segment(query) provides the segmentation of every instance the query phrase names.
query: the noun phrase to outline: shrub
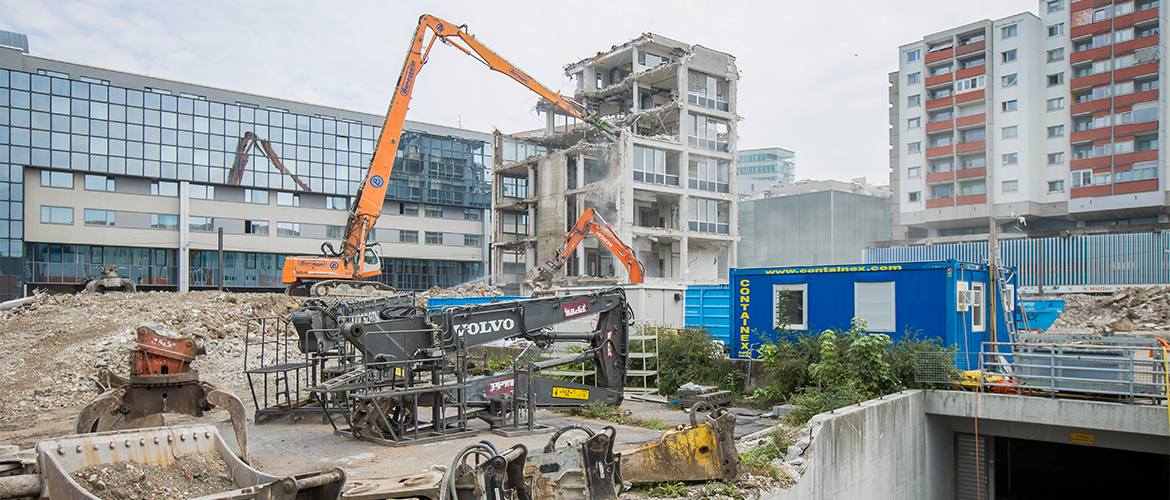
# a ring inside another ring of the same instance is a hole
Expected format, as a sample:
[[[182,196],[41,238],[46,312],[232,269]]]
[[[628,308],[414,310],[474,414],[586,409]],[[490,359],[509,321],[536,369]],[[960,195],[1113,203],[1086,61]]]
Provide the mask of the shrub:
[[[734,383],[736,379],[728,376],[732,370],[719,345],[712,341],[704,329],[682,330],[675,334],[664,334],[659,339],[659,367],[658,384],[659,394],[667,395],[676,393],[679,387],[689,382],[693,382],[700,385],[717,385],[725,389],[729,382]],[[738,392],[742,392],[742,376],[741,374]]]
[[[847,386],[838,387],[810,387],[802,388],[789,402],[795,406],[794,410],[784,416],[792,427],[801,427],[813,416],[846,406],[857,403],[863,399],[857,393]]]
[[[907,330],[904,338],[895,344],[890,351],[890,373],[900,388],[915,389],[935,388],[938,384],[915,381],[920,370],[926,370],[934,373],[951,374],[947,378],[958,380],[959,373],[952,361],[952,356],[942,355],[936,357],[928,358],[926,365],[920,366],[917,353],[927,352],[938,353],[952,353],[957,352],[957,347],[944,347],[939,338],[925,338],[921,336],[921,331],[913,331]]]

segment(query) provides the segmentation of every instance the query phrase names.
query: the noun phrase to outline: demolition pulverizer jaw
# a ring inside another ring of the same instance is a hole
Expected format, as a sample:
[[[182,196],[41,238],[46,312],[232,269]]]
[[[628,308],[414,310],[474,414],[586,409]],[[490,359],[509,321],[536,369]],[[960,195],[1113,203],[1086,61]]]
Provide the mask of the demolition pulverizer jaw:
[[[190,367],[190,363],[205,352],[204,348],[196,344],[192,336],[173,338],[160,335],[150,328],[142,325],[137,332],[138,344],[131,359],[130,375],[127,380],[105,370],[100,377],[108,383],[106,390],[81,410],[75,422],[75,432],[79,434],[162,425],[162,415],[168,413],[202,417],[206,410],[223,409],[229,412],[242,459],[247,460],[246,414],[242,402],[230,389],[199,381],[197,372]]]

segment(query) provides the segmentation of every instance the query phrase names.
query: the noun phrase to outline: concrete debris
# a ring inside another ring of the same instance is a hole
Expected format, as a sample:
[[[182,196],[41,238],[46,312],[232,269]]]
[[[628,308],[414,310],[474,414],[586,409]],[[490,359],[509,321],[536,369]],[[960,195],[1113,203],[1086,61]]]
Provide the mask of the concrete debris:
[[[1131,287],[1120,290],[1109,295],[1071,294],[1062,296],[1065,301],[1065,308],[1049,330],[1050,333],[1083,333],[1087,330],[1095,333],[1108,334],[1115,332],[1165,331],[1170,323],[1170,287],[1155,287]]]
[[[217,454],[213,453],[193,453],[181,456],[169,466],[163,467],[123,461],[111,464],[90,466],[73,472],[71,476],[81,487],[91,494],[103,500],[162,500],[178,498],[196,498],[236,489],[228,464]]]
[[[470,283],[447,288],[434,287],[416,295],[416,305],[423,307],[427,307],[427,299],[432,298],[454,298],[494,296],[500,296],[504,295],[503,291],[494,286],[482,283]]]
[[[213,291],[202,291],[181,294],[156,292],[123,294],[59,295],[37,294],[37,303],[0,313],[0,378],[7,382],[0,387],[0,424],[13,424],[16,428],[32,421],[38,412],[85,405],[98,395],[96,375],[99,368],[105,367],[122,376],[127,375],[131,350],[136,346],[135,330],[141,324],[153,324],[166,331],[193,335],[208,353],[191,364],[204,380],[228,387],[238,394],[248,394],[247,380],[242,371],[245,335],[256,335],[247,331],[247,318],[254,316],[283,316],[300,304],[299,299],[281,294],[238,294]],[[249,352],[250,356],[258,358],[258,353]]]

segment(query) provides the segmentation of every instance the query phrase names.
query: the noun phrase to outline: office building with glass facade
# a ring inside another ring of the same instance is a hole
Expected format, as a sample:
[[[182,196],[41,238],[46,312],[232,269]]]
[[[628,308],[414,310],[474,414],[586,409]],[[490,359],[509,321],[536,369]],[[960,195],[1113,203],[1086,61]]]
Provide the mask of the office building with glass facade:
[[[41,58],[28,53],[27,47],[0,46],[0,298],[17,297],[38,287],[67,291],[77,287],[104,265],[113,265],[145,289],[175,289],[223,286],[236,290],[278,290],[284,256],[319,254],[322,242],[342,239],[348,209],[369,164],[384,116],[309,104]],[[383,281],[402,290],[451,286],[481,277],[486,269],[490,186],[484,174],[491,156],[489,134],[407,121],[381,216],[371,237],[382,247]],[[247,131],[268,142],[288,173],[281,171],[256,149],[245,159],[239,154]],[[218,231],[223,230],[224,273],[219,275]]]

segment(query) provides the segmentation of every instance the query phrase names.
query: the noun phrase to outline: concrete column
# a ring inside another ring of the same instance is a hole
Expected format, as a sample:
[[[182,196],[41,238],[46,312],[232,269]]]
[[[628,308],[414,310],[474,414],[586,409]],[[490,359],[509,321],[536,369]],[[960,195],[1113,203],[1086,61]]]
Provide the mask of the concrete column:
[[[185,181],[181,181],[179,185],[179,214],[178,219],[179,231],[179,242],[177,254],[179,268],[178,273],[178,291],[181,293],[189,291],[189,248],[191,244],[189,230],[189,182]]]

